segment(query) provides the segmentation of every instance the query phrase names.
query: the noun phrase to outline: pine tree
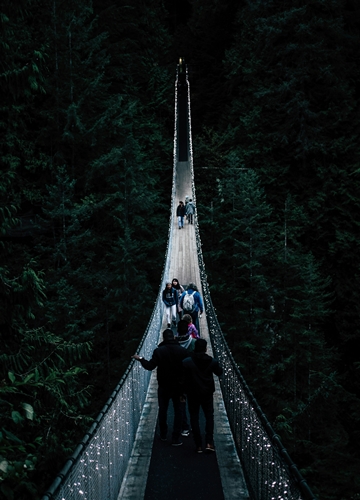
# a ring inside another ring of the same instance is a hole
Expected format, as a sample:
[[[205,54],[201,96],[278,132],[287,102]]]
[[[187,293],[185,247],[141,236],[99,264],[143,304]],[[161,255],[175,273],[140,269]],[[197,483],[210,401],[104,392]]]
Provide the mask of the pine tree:
[[[353,4],[339,1],[328,2],[326,6],[321,2],[311,2],[307,6],[295,1],[285,6],[279,2],[262,2],[239,12],[237,38],[227,57],[229,88],[234,97],[230,113],[234,139],[238,144],[239,158],[260,173],[270,203],[279,211],[288,192],[292,193],[305,211],[310,222],[302,237],[306,250],[312,252],[316,258],[322,258],[327,273],[333,275],[337,298],[336,314],[329,323],[330,337],[334,341],[340,335],[344,352],[348,351],[347,345],[356,345],[349,326],[358,320],[352,315],[358,296],[349,294],[353,277],[358,275],[358,267],[354,252],[358,249],[353,237],[358,228],[353,215],[358,212],[358,201],[355,193],[358,189],[357,173],[358,151],[354,132],[357,128],[356,108],[358,100],[354,77],[358,72],[355,54],[359,45],[359,33],[348,21]]]
[[[241,166],[235,157],[229,156],[229,167],[224,169],[225,174],[224,179],[218,179],[218,195],[214,202],[214,228],[220,245],[215,247],[208,257],[215,263],[214,269],[221,269],[220,276],[215,272],[212,282],[221,282],[214,289],[214,300],[219,310],[219,315],[227,317],[226,330],[234,355],[241,353],[241,358],[246,361],[246,370],[252,371],[252,361],[269,341],[268,329],[272,314],[271,309],[276,289],[274,278],[274,249],[275,223],[271,215],[271,209],[266,201],[256,173]],[[220,304],[217,304],[217,296],[220,292]]]
[[[290,193],[302,215],[302,222],[298,226],[296,238],[297,243],[288,256],[293,261],[285,276],[290,278],[288,291],[297,303],[285,299],[284,306],[297,309],[297,313],[285,314],[285,324],[294,325],[291,332],[284,330],[282,335],[290,349],[277,368],[282,374],[289,373],[284,379],[289,388],[298,386],[294,381],[295,373],[299,374],[300,352],[307,359],[311,354],[299,344],[301,338],[309,340],[310,330],[301,321],[305,306],[304,292],[306,285],[296,265],[313,274],[312,286],[329,276],[331,280],[322,296],[333,290],[334,299],[330,310],[323,314],[318,310],[321,319],[316,328],[315,338],[319,347],[326,343],[339,349],[339,357],[326,349],[327,354],[322,361],[318,351],[318,362],[321,369],[317,384],[321,388],[321,377],[327,378],[331,369],[339,368],[344,393],[332,401],[337,416],[347,390],[356,395],[359,381],[355,367],[358,360],[358,318],[356,314],[359,298],[354,282],[359,274],[357,233],[359,228],[354,214],[358,213],[358,149],[356,145],[358,90],[355,83],[359,71],[356,61],[359,44],[358,8],[355,3],[334,0],[326,3],[316,1],[305,4],[295,1],[284,4],[280,2],[259,2],[238,11],[234,45],[228,50],[225,63],[228,77],[228,89],[233,98],[231,105],[223,114],[230,121],[222,136],[234,141],[239,161],[257,172],[265,189],[268,201],[274,209],[274,218],[280,222],[285,200]],[[328,423],[335,435],[343,425],[343,416]],[[356,420],[346,422],[346,432],[350,432]],[[351,447],[347,444],[342,451],[345,457]],[[340,379],[336,377],[330,385],[334,388]],[[325,445],[323,440],[317,451],[321,456],[320,447]],[[278,380],[282,385],[283,376],[279,375]],[[297,347],[296,352],[292,350],[293,342]],[[304,436],[301,430],[296,439]],[[336,388],[334,394],[342,392]]]
[[[157,252],[160,238],[152,229],[150,218],[165,221],[161,244],[165,250],[168,202],[160,202],[159,174],[163,175],[163,164],[155,157],[163,146],[167,110],[172,109],[166,70],[156,64],[149,66],[140,52],[130,51],[129,55],[136,63],[127,75],[126,85],[117,93],[109,71],[109,58],[103,45],[107,35],[98,28],[89,2],[59,5],[55,0],[50,4],[34,2],[2,28],[23,59],[27,59],[31,44],[46,48],[46,54],[39,58],[44,73],[36,75],[43,87],[23,78],[20,89],[16,59],[3,44],[5,68],[2,83],[11,78],[11,86],[3,84],[2,109],[5,114],[2,160],[9,172],[2,179],[2,235],[7,238],[1,269],[3,328],[7,338],[2,353],[3,378],[7,381],[2,391],[4,425],[1,455],[8,468],[1,486],[4,496],[15,490],[18,498],[27,497],[51,481],[46,463],[57,463],[59,469],[66,453],[72,450],[76,432],[83,433],[89,419],[82,414],[82,407],[88,404],[89,380],[102,387],[102,393],[87,410],[96,414],[104,403],[102,365],[107,352],[119,360],[107,359],[108,385],[110,392],[118,381],[129,356],[124,347],[143,331],[155,300],[148,300],[157,289],[163,251]],[[94,340],[97,351],[90,364],[85,359],[90,351],[89,340]],[[16,479],[14,469],[26,463],[29,471]],[[171,139],[168,143],[169,185],[171,180]],[[138,23],[138,12],[132,10],[129,26]],[[146,76],[140,87],[132,84],[141,73]],[[148,83],[147,97],[151,97],[151,107],[142,94]],[[29,213],[32,221],[25,230],[25,213]],[[20,74],[26,77],[33,74],[26,69]],[[107,346],[102,345],[106,334]],[[155,286],[151,274],[156,276]],[[89,374],[85,377],[85,364]]]
[[[79,423],[89,421],[81,416],[81,409],[87,402],[87,389],[81,381],[81,376],[84,372],[80,359],[89,354],[90,347],[88,343],[73,344],[64,341],[44,328],[37,326],[44,311],[46,297],[45,292],[44,273],[36,270],[36,261],[24,262],[12,254],[12,245],[8,235],[10,230],[18,224],[18,219],[14,216],[16,207],[8,203],[14,175],[11,171],[1,175],[0,192],[0,224],[2,240],[0,247],[1,264],[0,269],[0,322],[2,347],[0,357],[1,383],[0,394],[0,415],[1,419],[0,442],[1,478],[0,492],[2,498],[14,498],[25,499],[40,493],[44,487],[39,469],[44,468],[44,463],[55,448],[59,457],[64,455],[66,446],[74,438],[68,428],[69,421],[74,420]],[[57,433],[63,434],[60,441]]]

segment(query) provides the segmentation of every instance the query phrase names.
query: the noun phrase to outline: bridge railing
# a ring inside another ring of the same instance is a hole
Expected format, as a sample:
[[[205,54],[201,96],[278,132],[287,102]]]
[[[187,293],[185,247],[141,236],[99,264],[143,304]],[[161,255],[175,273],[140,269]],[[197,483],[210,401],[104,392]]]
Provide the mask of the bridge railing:
[[[245,381],[234,359],[221,330],[211,299],[203,257],[198,221],[196,215],[195,225],[198,259],[207,321],[214,354],[219,360],[224,372],[220,380],[225,407],[240,460],[242,464],[251,498],[259,500],[316,500],[316,498],[283,446],[279,437],[275,433]],[[191,135],[190,86],[188,82],[189,159],[192,176],[192,196],[196,203],[196,196],[194,178],[192,136]]]
[[[42,498],[42,500],[116,500],[118,496],[131,454],[150,380],[151,372],[143,369],[140,364],[132,361],[129,365],[121,380],[95,421]],[[177,136],[177,79],[175,85],[175,112],[172,195],[169,223],[167,249],[158,296],[149,323],[138,348],[145,357],[149,359],[159,340],[164,310],[161,298],[161,292],[169,278],[171,258],[170,251],[172,244],[172,223],[175,211],[175,195],[176,167],[178,151]]]
[[[76,500],[80,499],[95,500],[102,498],[116,500],[127,468],[146,395],[151,373],[141,369],[140,364],[132,362],[129,366],[115,390],[91,427],[43,497],[43,500]],[[159,328],[162,318],[161,304],[158,300],[141,346],[144,352],[151,354],[159,335]]]
[[[302,499],[312,500],[316,498],[283,446],[279,437],[274,431],[251,391],[247,385],[230,351],[224,338],[213,307],[207,285],[203,286],[204,299],[208,324],[213,350],[224,371],[220,381],[224,402],[233,436],[246,478],[251,498],[264,500],[281,499],[298,500]],[[202,278],[206,283],[206,276],[203,272]]]

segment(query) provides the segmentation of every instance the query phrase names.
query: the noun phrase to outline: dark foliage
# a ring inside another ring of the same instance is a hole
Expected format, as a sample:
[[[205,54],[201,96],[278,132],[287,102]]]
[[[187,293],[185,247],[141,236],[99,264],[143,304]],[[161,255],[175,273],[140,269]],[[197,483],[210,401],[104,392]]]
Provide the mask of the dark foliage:
[[[160,21],[165,14],[160,6],[107,4],[92,7],[91,1],[50,3],[39,0],[19,4],[3,3],[1,10],[1,127],[1,273],[1,430],[0,439],[1,473],[0,498],[20,500],[39,497],[53,477],[54,467],[59,469],[117,384],[143,334],[155,301],[165,252],[171,185],[172,162],[173,64],[170,71],[161,63],[169,45],[167,30]]]
[[[205,261],[220,321],[234,355],[262,407],[319,498],[332,500],[356,498],[360,490],[358,475],[359,461],[359,261],[359,87],[360,12],[356,0],[266,1],[257,2],[204,0],[68,1],[25,0],[21,2],[3,2],[0,9],[0,172],[0,292],[1,360],[0,499],[38,498],[117,384],[143,334],[156,297],[166,244],[172,169],[173,89],[176,59],[184,56],[190,73],[197,196]]]
[[[216,97],[212,100],[217,117],[216,124],[206,122],[202,133],[195,143],[198,196],[202,202],[202,237],[214,301],[230,345],[247,381],[256,393],[262,407],[282,437],[292,456],[321,498],[336,499],[354,498],[360,493],[356,469],[359,465],[357,424],[359,407],[359,300],[357,283],[359,275],[358,223],[355,214],[359,213],[359,175],[358,122],[359,100],[357,55],[359,47],[358,7],[352,2],[270,2],[264,1],[240,6],[232,27],[234,37],[223,61],[229,105],[222,112],[216,108]]]

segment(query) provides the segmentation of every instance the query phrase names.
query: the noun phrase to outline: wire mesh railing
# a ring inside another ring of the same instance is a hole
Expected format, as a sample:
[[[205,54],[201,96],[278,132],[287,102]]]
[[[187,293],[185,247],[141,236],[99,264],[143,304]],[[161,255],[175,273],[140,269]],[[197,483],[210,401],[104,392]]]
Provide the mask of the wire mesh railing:
[[[127,370],[116,388],[90,429],[67,462],[43,497],[43,500],[96,500],[101,499],[116,500],[120,489],[121,483],[126,471],[145,400],[150,378],[150,372],[143,371],[138,363],[131,362]],[[157,300],[152,316],[145,334],[141,343],[141,350],[150,356],[159,338],[163,312],[161,302]]]
[[[221,330],[211,299],[203,257],[198,220],[196,216],[195,225],[198,258],[200,275],[207,321],[214,354],[218,359],[223,369],[223,374],[220,381],[224,403],[237,450],[243,468],[251,498],[258,500],[316,500],[316,498],[283,446],[280,439],[273,430],[269,422],[246,383],[232,355]],[[193,152],[191,132],[190,85],[188,85],[189,154],[189,158],[192,178],[192,197],[196,201],[193,160]]]

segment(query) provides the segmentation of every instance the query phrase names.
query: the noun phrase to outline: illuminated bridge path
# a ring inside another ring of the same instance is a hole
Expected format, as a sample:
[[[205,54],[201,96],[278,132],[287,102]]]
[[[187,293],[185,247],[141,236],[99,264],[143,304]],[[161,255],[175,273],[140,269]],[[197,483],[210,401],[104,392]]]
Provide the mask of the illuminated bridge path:
[[[192,437],[183,438],[183,447],[173,447],[159,440],[157,426],[157,390],[156,373],[145,371],[138,362],[132,361],[123,377],[96,420],[43,497],[43,500],[198,500],[244,499],[269,500],[316,500],[314,496],[264,415],[242,376],[223,337],[210,296],[202,254],[198,220],[179,231],[176,219],[176,209],[178,202],[188,196],[197,203],[194,180],[191,130],[190,89],[186,66],[180,62],[177,68],[175,87],[175,114],[173,180],[167,251],[157,300],[147,328],[137,352],[149,360],[161,337],[161,333],[167,325],[160,294],[167,282],[176,276],[183,285],[195,282],[204,299],[205,313],[200,320],[200,333],[208,342],[208,352],[218,358],[224,371],[220,379],[216,377],[214,438],[216,454],[195,454]],[[169,415],[169,431],[172,427],[172,415]]]
[[[242,500],[248,497],[246,485],[233,440],[222,399],[220,385],[217,380],[215,399],[215,429],[214,440],[217,453],[210,456],[205,454],[199,455],[194,452],[195,447],[192,437],[182,438],[183,446],[174,448],[170,443],[164,443],[159,440],[159,431],[155,428],[157,417],[157,387],[156,374],[152,373],[149,391],[146,403],[147,407],[145,416],[139,427],[130,463],[119,498],[137,500],[145,497],[146,500],[160,500],[169,498],[173,500],[190,499],[198,500],[215,498],[220,500],[224,498]],[[184,222],[184,229],[178,230],[177,217],[173,216],[170,224],[172,234],[169,271],[164,280],[171,281],[173,277],[177,277],[181,283],[186,285],[193,282],[201,286],[201,281],[198,260],[195,226]],[[186,194],[192,199],[192,170],[190,161],[176,162],[174,208],[176,209],[179,199],[184,201]],[[211,346],[205,312],[200,321],[200,335],[208,340],[208,352],[212,354]],[[168,418],[169,429],[172,429],[172,413]],[[162,329],[166,329],[166,319],[164,315]],[[151,457],[151,467],[149,477],[148,472]]]

